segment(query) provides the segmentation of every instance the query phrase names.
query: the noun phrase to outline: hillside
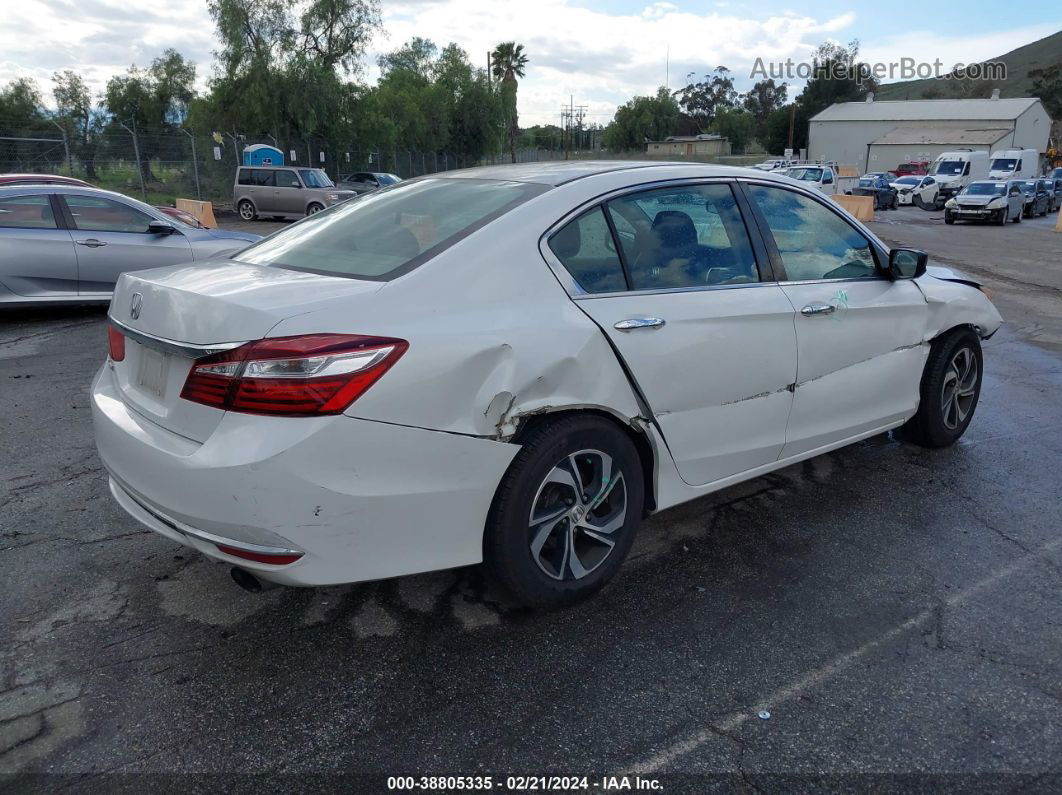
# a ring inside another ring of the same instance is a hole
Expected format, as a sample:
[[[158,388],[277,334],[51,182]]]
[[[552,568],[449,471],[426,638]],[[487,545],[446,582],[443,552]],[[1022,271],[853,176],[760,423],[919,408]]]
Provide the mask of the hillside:
[[[1008,80],[997,83],[950,80],[939,78],[931,78],[897,82],[880,86],[876,93],[876,100],[930,99],[941,98],[988,97],[993,88],[1001,88],[1001,97],[1019,97],[1030,96],[1033,80],[1028,75],[1029,70],[1042,69],[1062,62],[1062,30],[1047,37],[1023,46],[991,60],[1001,61],[1007,65]]]

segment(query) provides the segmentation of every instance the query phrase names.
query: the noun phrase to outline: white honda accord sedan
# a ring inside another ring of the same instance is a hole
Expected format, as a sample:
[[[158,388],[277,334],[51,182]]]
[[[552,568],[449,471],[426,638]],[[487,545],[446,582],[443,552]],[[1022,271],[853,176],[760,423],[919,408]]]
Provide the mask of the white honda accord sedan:
[[[1003,321],[976,283],[953,271],[927,269],[925,253],[888,247],[824,195],[778,174],[697,164],[568,162],[472,169],[414,179],[325,210],[225,259],[123,274],[109,310],[109,356],[92,385],[95,433],[114,497],[131,516],[158,533],[231,565],[236,581],[253,590],[276,584],[312,586],[370,580],[483,562],[493,578],[524,604],[559,605],[592,593],[617,572],[645,515],[894,428],[929,448],[950,445],[964,433],[975,411],[983,376],[981,342]]]

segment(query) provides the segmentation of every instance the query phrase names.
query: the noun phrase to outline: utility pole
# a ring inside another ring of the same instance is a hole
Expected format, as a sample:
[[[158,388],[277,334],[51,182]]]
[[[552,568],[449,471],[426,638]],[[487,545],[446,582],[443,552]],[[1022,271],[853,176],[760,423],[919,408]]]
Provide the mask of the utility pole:
[[[579,136],[576,140],[576,148],[578,149],[582,142],[583,122],[588,109],[586,105],[574,105],[574,96],[570,95],[569,105],[561,107],[561,122],[565,148],[565,160],[569,159],[569,153],[572,147],[573,135]]]
[[[788,134],[788,148],[792,151],[794,147],[794,137],[795,115],[795,102],[790,107],[789,127]]]
[[[137,172],[138,174],[141,187],[142,196],[146,201],[146,190],[139,150],[137,135],[135,131],[135,120],[134,122],[134,129],[130,129],[124,122],[120,122],[121,127],[131,134],[133,141]]]
[[[196,146],[195,138],[193,132],[181,127],[181,131],[185,133],[190,138],[191,142],[193,166],[197,197],[198,200],[202,201]]]

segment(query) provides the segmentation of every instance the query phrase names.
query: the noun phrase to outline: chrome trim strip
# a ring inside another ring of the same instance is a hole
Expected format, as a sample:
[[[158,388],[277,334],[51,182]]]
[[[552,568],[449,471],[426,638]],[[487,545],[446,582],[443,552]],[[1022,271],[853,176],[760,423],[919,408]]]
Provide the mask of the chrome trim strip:
[[[244,344],[248,341],[237,342],[217,343],[207,345],[198,345],[168,340],[134,329],[118,321],[108,314],[109,321],[117,327],[124,335],[145,346],[188,358],[196,359],[237,348]]]
[[[754,282],[725,285],[713,285],[667,288],[659,288],[651,290],[639,290],[596,293],[587,293],[580,291],[580,294],[570,296],[573,300],[578,301],[606,298],[655,295],[694,292],[702,292],[737,289],[785,285],[790,283],[780,283],[775,281],[767,282]]]
[[[179,524],[145,504],[122,484],[116,481],[115,485],[123,491],[129,499],[162,524],[180,534],[198,539],[214,545],[220,544],[240,549],[244,551],[268,555],[301,555],[305,554],[302,550],[253,544],[248,542],[238,541],[220,536]]]

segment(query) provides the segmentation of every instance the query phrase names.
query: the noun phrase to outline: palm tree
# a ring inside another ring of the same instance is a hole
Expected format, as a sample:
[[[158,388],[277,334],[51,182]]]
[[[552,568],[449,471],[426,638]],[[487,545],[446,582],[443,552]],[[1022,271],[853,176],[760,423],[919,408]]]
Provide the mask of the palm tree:
[[[524,53],[523,45],[512,42],[505,42],[498,45],[491,54],[491,72],[494,79],[500,81],[504,97],[509,107],[509,139],[512,162],[516,163],[515,142],[519,131],[517,108],[517,79],[525,77],[525,68],[529,59]]]

